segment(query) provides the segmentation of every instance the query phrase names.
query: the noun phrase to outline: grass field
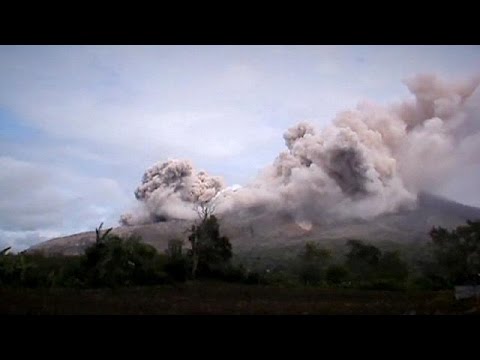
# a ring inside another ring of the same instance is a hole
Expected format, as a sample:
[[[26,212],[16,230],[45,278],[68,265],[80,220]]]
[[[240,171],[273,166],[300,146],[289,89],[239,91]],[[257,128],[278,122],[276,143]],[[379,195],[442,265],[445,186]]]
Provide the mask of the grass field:
[[[433,292],[400,292],[305,288],[284,288],[268,286],[254,286],[212,282],[199,282],[172,286],[162,286],[118,289],[114,290],[108,289],[26,289],[0,288],[0,314],[127,314],[290,314],[294,315],[321,314],[419,314],[480,314],[475,301],[456,301],[451,291]]]

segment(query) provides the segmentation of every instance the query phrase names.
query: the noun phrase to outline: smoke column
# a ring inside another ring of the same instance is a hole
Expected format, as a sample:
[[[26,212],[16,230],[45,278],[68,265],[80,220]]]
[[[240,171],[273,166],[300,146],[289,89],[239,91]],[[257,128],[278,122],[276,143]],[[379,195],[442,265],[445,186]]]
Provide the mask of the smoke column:
[[[414,98],[387,106],[365,103],[359,104],[356,109],[339,113],[330,125],[319,131],[311,124],[302,122],[287,130],[284,135],[287,150],[280,153],[271,165],[264,169],[254,182],[238,189],[225,188],[221,179],[202,172],[196,172],[187,160],[171,160],[148,169],[135,193],[141,204],[140,209],[122,217],[122,224],[139,224],[171,218],[194,218],[193,204],[199,201],[216,201],[218,214],[224,214],[241,209],[262,206],[266,209],[280,209],[293,215],[302,228],[309,229],[313,218],[332,219],[367,218],[415,207],[418,192],[433,190],[463,166],[480,161],[480,105],[479,78],[461,82],[446,82],[433,75],[418,75],[404,81]]]

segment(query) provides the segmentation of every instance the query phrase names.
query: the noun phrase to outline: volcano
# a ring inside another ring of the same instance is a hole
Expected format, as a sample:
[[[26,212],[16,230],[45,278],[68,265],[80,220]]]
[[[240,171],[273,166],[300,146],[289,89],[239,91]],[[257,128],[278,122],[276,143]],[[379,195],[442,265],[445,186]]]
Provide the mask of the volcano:
[[[271,249],[302,244],[307,241],[328,242],[339,242],[351,239],[356,239],[373,242],[387,241],[407,243],[428,241],[429,232],[433,226],[441,226],[450,229],[463,224],[468,220],[480,220],[480,208],[468,206],[432,194],[422,193],[418,196],[416,208],[382,215],[369,220],[360,220],[326,221],[320,217],[311,217],[311,221],[307,224],[297,221],[290,213],[279,211],[273,212],[262,207],[248,208],[219,216],[222,234],[229,237],[235,252],[249,251],[255,248]],[[159,251],[165,251],[171,238],[187,240],[188,231],[193,221],[181,220],[169,220],[146,225],[128,226],[120,226],[113,229],[112,233],[120,236],[139,235],[145,243],[152,245]],[[68,255],[81,255],[87,247],[95,242],[95,230],[52,239],[38,244],[28,249],[27,252],[39,252],[49,255],[57,254]]]

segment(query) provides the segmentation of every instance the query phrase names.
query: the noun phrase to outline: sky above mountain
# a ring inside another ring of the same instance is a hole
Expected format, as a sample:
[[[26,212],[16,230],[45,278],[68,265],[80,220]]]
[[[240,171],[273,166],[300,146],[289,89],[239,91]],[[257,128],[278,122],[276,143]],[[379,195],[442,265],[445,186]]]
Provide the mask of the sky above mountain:
[[[116,226],[121,214],[136,202],[133,193],[145,169],[154,163],[172,158],[189,158],[198,168],[223,177],[228,185],[246,184],[285,147],[282,135],[286,129],[301,121],[308,121],[321,128],[329,124],[339,111],[353,108],[362,101],[386,104],[408,98],[410,94],[401,80],[419,73],[434,73],[446,79],[465,79],[479,74],[480,47],[476,46],[0,46],[0,233],[0,246],[12,245],[19,250],[50,237],[94,229],[103,220],[107,226]],[[466,204],[480,206],[480,170],[477,166],[465,167],[459,175],[436,191],[441,195]]]

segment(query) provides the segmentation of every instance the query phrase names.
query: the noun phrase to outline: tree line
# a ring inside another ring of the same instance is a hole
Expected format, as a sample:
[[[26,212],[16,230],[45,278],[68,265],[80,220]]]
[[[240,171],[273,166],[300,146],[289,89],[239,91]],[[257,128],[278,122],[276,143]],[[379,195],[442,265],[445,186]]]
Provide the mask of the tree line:
[[[265,284],[399,290],[412,288],[423,289],[449,289],[456,285],[479,283],[480,276],[480,221],[469,221],[453,230],[435,226],[430,233],[430,242],[418,251],[420,254],[415,261],[409,260],[399,251],[383,251],[374,245],[360,240],[347,241],[345,255],[335,257],[331,249],[325,248],[314,242],[307,242],[289,266],[253,271],[242,264],[235,264],[232,260],[234,253],[229,239],[221,234],[219,221],[214,215],[203,211],[201,221],[190,228],[186,241],[175,239],[170,241],[165,253],[159,253],[153,246],[143,243],[141,238],[134,235],[123,238],[111,233],[112,228],[102,232],[102,226],[96,229],[96,241],[80,256],[46,256],[39,253],[10,254],[9,248],[0,251],[0,286],[37,287],[83,287],[88,288],[107,287],[142,286],[161,284],[173,284],[190,280],[216,279],[223,281],[251,284]]]

